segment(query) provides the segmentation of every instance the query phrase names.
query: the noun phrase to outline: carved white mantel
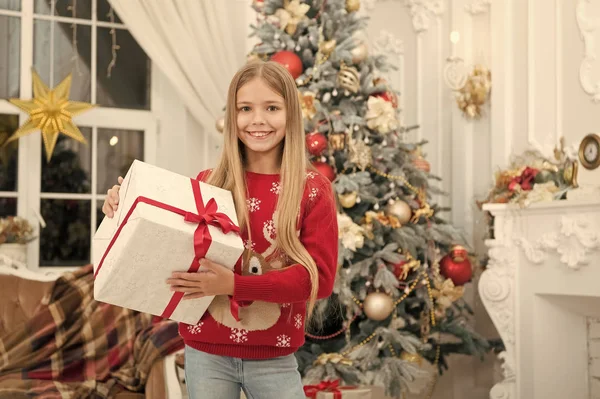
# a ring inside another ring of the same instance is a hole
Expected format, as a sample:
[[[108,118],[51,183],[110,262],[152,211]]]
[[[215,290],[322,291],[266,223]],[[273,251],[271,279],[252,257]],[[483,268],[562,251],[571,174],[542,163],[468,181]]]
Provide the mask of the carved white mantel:
[[[484,304],[504,342],[506,349],[500,356],[503,361],[504,380],[494,386],[489,394],[491,399],[528,399],[591,398],[588,373],[587,334],[587,318],[600,316],[600,198],[592,201],[560,201],[538,204],[522,209],[515,205],[494,204],[483,207],[493,215],[494,237],[487,241],[490,261],[479,282],[479,291]]]

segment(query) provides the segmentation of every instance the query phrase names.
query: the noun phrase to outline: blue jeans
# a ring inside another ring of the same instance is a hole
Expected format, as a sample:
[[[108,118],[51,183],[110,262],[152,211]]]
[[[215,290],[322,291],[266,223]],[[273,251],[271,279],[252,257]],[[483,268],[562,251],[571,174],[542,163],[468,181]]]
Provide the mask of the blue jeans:
[[[293,354],[277,358],[262,360],[249,360],[208,354],[186,346],[185,351],[185,378],[189,399],[239,399],[241,389],[248,399],[305,399],[303,388],[296,358]]]

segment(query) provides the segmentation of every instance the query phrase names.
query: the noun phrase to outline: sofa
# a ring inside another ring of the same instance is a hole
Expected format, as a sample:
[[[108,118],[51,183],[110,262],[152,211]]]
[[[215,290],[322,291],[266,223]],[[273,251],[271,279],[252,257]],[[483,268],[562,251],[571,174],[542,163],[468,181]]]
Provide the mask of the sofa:
[[[29,321],[43,310],[56,281],[60,274],[47,273],[43,274],[16,267],[0,266],[0,340],[16,326],[20,326]],[[177,362],[181,360],[181,351],[176,351],[153,362],[145,382],[145,389],[141,392],[132,392],[116,384],[112,387],[106,397],[121,399],[148,398],[153,399],[171,399],[183,397],[182,387],[178,373],[179,373]],[[12,398],[27,397],[19,395],[17,389],[11,393],[10,380],[0,384],[0,397]],[[2,370],[10,369],[10,364],[1,364],[6,358],[0,357],[0,380],[2,376]],[[48,397],[54,397],[49,394]],[[17,383],[21,382],[12,380]]]

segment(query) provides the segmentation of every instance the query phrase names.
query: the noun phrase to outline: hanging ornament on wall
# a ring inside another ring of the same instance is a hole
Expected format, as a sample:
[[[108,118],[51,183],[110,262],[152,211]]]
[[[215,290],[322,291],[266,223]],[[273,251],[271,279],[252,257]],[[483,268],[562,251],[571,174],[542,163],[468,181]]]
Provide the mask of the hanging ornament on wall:
[[[394,309],[393,299],[388,295],[384,293],[379,292],[375,292],[367,295],[363,303],[363,309],[365,313],[369,319],[377,321],[381,321],[386,319],[390,316]]]
[[[443,257],[440,261],[440,274],[453,282],[455,286],[462,286],[471,280],[472,276],[472,266],[465,248],[459,245],[454,245],[448,254]]]
[[[398,218],[399,222],[403,225],[408,223],[411,219],[412,213],[412,208],[405,202],[401,200],[395,200],[394,202],[390,203],[386,206],[386,213],[390,214]]]
[[[224,117],[219,117],[221,118],[217,119],[215,126],[216,128],[219,133],[223,133],[224,131],[225,125],[225,121]]]
[[[360,87],[360,75],[357,69],[353,67],[349,67],[344,64],[342,64],[338,73],[337,78],[337,83],[340,87],[353,93],[357,93]]]
[[[37,130],[41,131],[48,163],[51,159],[59,134],[62,133],[71,138],[87,145],[85,138],[79,129],[72,121],[72,117],[95,107],[95,105],[83,102],[70,101],[69,97],[72,78],[71,73],[52,90],[45,85],[35,70],[32,70],[33,90],[34,98],[30,100],[10,99],[11,103],[29,114],[29,119],[6,141],[5,145]]]
[[[312,163],[312,164],[316,169],[316,170],[331,181],[335,180],[335,172],[333,168],[328,164],[324,162],[317,161]]]
[[[314,132],[307,134],[305,139],[307,148],[309,153],[314,156],[318,156],[321,155],[328,145],[328,141],[324,134],[317,132]]]
[[[279,51],[271,56],[271,60],[279,63],[285,67],[290,73],[295,80],[303,73],[303,65],[301,60],[299,56],[293,52],[289,51]]]

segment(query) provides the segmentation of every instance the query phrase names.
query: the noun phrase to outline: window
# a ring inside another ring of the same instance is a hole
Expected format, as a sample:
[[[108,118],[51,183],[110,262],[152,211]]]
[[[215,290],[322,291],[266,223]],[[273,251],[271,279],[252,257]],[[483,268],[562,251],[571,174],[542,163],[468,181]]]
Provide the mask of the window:
[[[88,144],[80,143],[64,135],[60,135],[51,159],[48,163],[40,133],[36,132],[0,148],[0,216],[19,214],[33,222],[44,221],[45,227],[38,230],[38,240],[29,245],[27,261],[30,268],[82,266],[92,261],[91,239],[102,219],[101,206],[107,191],[116,181],[119,175],[124,176],[134,159],[153,161],[156,141],[156,119],[152,112],[151,62],[111,8],[107,0],[0,0],[0,146],[29,117],[8,102],[9,98],[32,98],[31,71],[32,65],[45,83],[52,88],[72,73],[70,100],[94,103],[97,107],[75,118],[75,122],[86,139]]]

